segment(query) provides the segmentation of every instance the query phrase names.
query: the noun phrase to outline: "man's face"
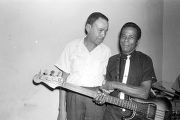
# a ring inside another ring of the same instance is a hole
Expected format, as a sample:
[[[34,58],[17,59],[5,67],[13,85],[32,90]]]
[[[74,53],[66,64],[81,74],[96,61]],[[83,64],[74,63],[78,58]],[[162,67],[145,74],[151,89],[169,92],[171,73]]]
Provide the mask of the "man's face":
[[[98,19],[91,25],[88,26],[90,27],[88,31],[88,36],[89,36],[92,43],[96,45],[98,45],[102,43],[105,37],[108,30],[109,25],[107,21],[104,19],[100,18]]]
[[[129,54],[133,51],[135,50],[137,43],[137,30],[135,28],[131,27],[127,27],[123,29],[122,32],[121,36],[120,37],[120,45],[123,53],[125,54]]]

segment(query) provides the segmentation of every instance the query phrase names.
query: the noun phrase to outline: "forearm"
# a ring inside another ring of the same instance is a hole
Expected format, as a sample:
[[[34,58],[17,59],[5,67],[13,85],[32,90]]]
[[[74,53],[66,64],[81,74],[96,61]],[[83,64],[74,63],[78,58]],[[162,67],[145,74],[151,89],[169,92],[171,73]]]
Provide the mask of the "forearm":
[[[66,107],[66,91],[61,89],[60,88],[59,95],[59,106],[60,110],[63,109],[67,108]]]
[[[143,99],[147,99],[148,98],[150,89],[143,86],[140,86],[136,87],[131,85],[127,85],[123,83],[117,82],[116,81],[113,85],[114,90],[115,89],[118,89],[128,95],[134,97]]]
[[[66,120],[66,92],[64,90],[60,90],[59,93],[59,112],[57,120]]]

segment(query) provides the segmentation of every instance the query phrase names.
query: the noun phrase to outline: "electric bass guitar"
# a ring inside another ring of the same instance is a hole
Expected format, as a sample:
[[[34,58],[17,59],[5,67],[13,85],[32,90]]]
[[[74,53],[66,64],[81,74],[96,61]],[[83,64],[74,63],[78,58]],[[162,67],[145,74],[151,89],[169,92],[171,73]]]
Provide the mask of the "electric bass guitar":
[[[124,100],[114,97],[107,95],[106,96],[106,103],[112,104],[129,110],[132,111],[130,115],[128,117],[124,117],[124,120],[130,120],[136,116],[136,115],[140,116],[143,120],[169,120],[171,112],[171,106],[167,100],[163,98],[159,98],[147,100],[133,99],[128,100]],[[78,86],[65,82],[63,82],[63,78],[57,76],[44,74],[40,72],[40,73],[35,75],[33,79],[34,84],[38,84],[42,83],[54,89],[58,87],[59,87],[84,95],[89,97],[94,98],[97,96],[97,91],[95,91],[82,87]]]

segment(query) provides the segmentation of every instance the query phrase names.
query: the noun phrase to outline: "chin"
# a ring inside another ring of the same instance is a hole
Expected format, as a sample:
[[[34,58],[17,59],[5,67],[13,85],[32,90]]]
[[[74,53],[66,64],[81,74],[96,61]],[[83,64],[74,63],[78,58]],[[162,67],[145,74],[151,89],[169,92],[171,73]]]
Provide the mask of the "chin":
[[[122,52],[125,54],[127,54],[131,51],[123,49]]]
[[[124,49],[122,49],[123,53],[128,53],[129,51],[130,50]]]
[[[97,42],[96,45],[99,45],[103,42],[101,41],[102,42]]]

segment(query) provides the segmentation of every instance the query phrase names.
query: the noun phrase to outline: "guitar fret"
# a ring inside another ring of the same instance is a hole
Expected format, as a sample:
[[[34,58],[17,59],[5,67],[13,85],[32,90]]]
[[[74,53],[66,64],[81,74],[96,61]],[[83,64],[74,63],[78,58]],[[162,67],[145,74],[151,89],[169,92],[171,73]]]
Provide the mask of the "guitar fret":
[[[129,109],[133,110],[133,105],[134,105],[131,101],[130,104],[131,108]]]
[[[111,101],[114,105],[114,98],[113,100],[111,96]]]
[[[116,104],[116,99],[113,99],[114,104]]]
[[[120,98],[119,103],[119,105],[122,106],[122,100]]]
[[[130,109],[131,109],[131,106],[129,105],[130,103],[128,100],[127,104],[127,108]]]
[[[112,100],[113,101],[112,97],[110,97],[111,104],[112,102],[113,104]]]
[[[133,110],[136,110],[137,109],[137,105],[135,104],[133,104]]]
[[[132,103],[132,110],[136,110],[136,104]]]
[[[117,98],[116,98],[118,102],[117,101],[117,105],[122,106],[121,99]]]
[[[124,107],[124,100],[121,100],[122,107]]]
[[[119,107],[119,100],[117,98],[117,104]]]
[[[119,101],[116,97],[115,99],[115,104],[118,105],[118,101]]]
[[[112,98],[113,97],[109,96],[109,102],[112,103]]]
[[[113,99],[113,103],[116,104],[116,99]]]
[[[130,110],[133,110],[132,103],[130,100],[128,105]]]
[[[125,109],[126,107],[127,109],[127,102],[123,100],[124,104],[123,103]]]
[[[134,106],[136,105],[131,102],[130,107],[131,105],[131,110],[134,110]]]
[[[128,102],[124,101],[124,108],[127,108],[127,103]]]
[[[105,101],[108,102],[109,102],[109,96],[106,96]]]
[[[114,104],[116,105],[116,99],[113,99]]]
[[[116,99],[116,105],[118,105],[118,101],[120,100]]]

